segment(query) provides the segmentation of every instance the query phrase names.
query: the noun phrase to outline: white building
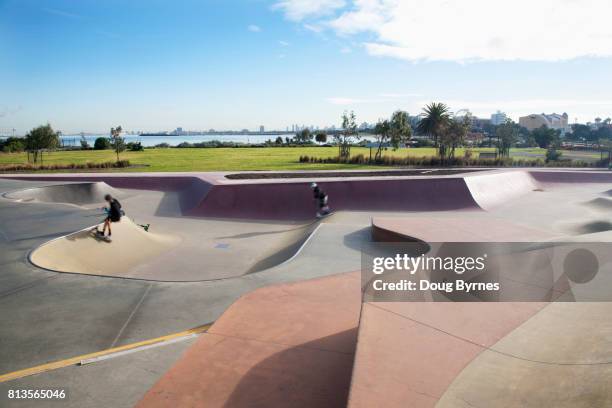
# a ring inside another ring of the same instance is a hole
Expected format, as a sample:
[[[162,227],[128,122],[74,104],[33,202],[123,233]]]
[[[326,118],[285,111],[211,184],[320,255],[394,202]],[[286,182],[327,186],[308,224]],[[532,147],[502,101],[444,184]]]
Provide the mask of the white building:
[[[502,112],[498,110],[497,112],[491,115],[491,124],[497,126],[502,124],[506,122],[508,118],[506,114],[507,113]]]

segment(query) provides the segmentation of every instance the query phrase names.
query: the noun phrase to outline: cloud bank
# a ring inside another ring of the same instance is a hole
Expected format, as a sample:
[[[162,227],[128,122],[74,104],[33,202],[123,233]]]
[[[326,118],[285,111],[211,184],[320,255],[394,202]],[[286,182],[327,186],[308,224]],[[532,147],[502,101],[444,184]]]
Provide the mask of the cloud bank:
[[[584,57],[612,57],[612,26],[608,20],[612,12],[612,2],[607,0],[466,0],[461,2],[444,0],[281,0],[272,7],[283,11],[287,19],[298,22],[308,27],[322,27],[343,38],[351,37],[360,43],[370,55],[395,58],[410,61],[452,61],[463,62],[486,61],[561,61]]]

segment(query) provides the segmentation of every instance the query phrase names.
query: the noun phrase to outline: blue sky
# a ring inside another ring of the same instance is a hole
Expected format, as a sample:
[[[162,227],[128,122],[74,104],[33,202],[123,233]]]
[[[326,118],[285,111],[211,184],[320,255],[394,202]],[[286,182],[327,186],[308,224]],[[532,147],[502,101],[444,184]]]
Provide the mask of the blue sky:
[[[18,134],[46,121],[64,132],[101,132],[120,124],[126,129],[147,131],[168,130],[178,126],[188,129],[256,129],[260,125],[281,130],[293,123],[320,126],[337,124],[344,109],[354,109],[360,121],[373,122],[399,108],[416,115],[427,101],[444,101],[456,110],[466,108],[484,118],[499,108],[514,117],[533,112],[568,112],[573,121],[612,116],[612,49],[612,28],[597,19],[611,7],[601,0],[542,0],[543,14],[548,6],[556,10],[550,22],[516,21],[522,17],[513,14],[523,1],[496,1],[507,8],[483,12],[482,5],[466,3],[466,10],[447,10],[444,2],[429,1],[430,10],[414,1],[374,0],[186,1],[0,0],[0,133],[16,127]],[[433,11],[442,13],[433,23],[426,20]],[[460,11],[467,14],[458,21],[455,17]],[[498,18],[506,10],[509,16]]]

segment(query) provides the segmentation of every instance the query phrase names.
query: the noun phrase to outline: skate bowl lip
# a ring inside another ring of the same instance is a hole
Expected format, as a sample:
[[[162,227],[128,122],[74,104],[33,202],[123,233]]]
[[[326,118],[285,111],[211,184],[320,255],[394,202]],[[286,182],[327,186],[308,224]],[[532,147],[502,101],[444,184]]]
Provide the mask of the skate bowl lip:
[[[95,186],[107,189],[109,194],[111,193],[118,198],[126,198],[127,196],[124,192],[108,184],[104,181],[85,181],[58,180],[52,179],[58,183],[11,190],[2,193],[1,196],[4,199],[19,203],[23,203],[28,204],[32,203],[41,204],[60,204],[74,206],[80,208],[89,208],[98,204],[104,204],[104,198],[89,202],[77,203],[66,200],[54,200],[42,199],[35,197],[27,198],[15,196],[20,193],[33,192],[43,192],[55,189],[70,189],[71,186]]]

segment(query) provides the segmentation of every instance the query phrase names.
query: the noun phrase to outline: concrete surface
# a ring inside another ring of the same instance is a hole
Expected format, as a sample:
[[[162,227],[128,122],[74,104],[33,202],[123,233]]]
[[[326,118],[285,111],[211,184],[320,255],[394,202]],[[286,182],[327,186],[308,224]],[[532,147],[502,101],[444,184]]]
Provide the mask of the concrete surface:
[[[147,393],[137,406],[142,407],[195,406],[218,407],[273,407],[277,406],[308,407],[345,406],[349,387],[360,307],[359,272],[292,284],[274,286],[254,291],[234,303],[214,325]]]
[[[67,183],[102,182],[119,192],[129,217],[139,224],[152,223],[151,234],[179,237],[181,244],[162,253],[151,264],[122,269],[121,276],[148,277],[149,281],[52,272],[35,267],[26,259],[31,250],[58,237],[98,223],[102,217],[95,204],[0,200],[0,308],[10,313],[0,313],[0,374],[44,363],[177,332],[216,320],[241,296],[250,292],[189,349],[183,359],[169,346],[147,351],[150,358],[123,356],[89,367],[71,367],[5,383],[2,387],[24,387],[49,383],[75,387],[85,406],[128,406],[141,398],[166,368],[177,362],[143,400],[158,404],[167,397],[178,405],[191,405],[204,397],[220,406],[269,406],[345,406],[349,390],[351,406],[471,406],[546,406],[547,401],[560,406],[607,406],[610,364],[599,357],[609,354],[610,325],[608,304],[569,304],[562,306],[533,303],[467,304],[364,304],[358,326],[349,297],[332,295],[340,288],[351,288],[349,275],[330,278],[330,289],[317,281],[252,291],[259,288],[322,277],[360,269],[361,250],[370,246],[372,231],[424,240],[583,240],[610,241],[610,171],[510,170],[435,177],[387,177],[344,179],[320,178],[334,208],[342,210],[320,223],[311,223],[314,206],[305,180],[226,180],[223,173],[155,174],[12,175],[20,180],[0,179],[0,193]],[[552,395],[559,383],[567,385],[559,395]],[[82,256],[81,250],[65,251],[67,255]],[[99,375],[110,375],[109,381],[99,381]],[[202,376],[179,375],[196,371]],[[323,358],[330,349],[334,358]]]

